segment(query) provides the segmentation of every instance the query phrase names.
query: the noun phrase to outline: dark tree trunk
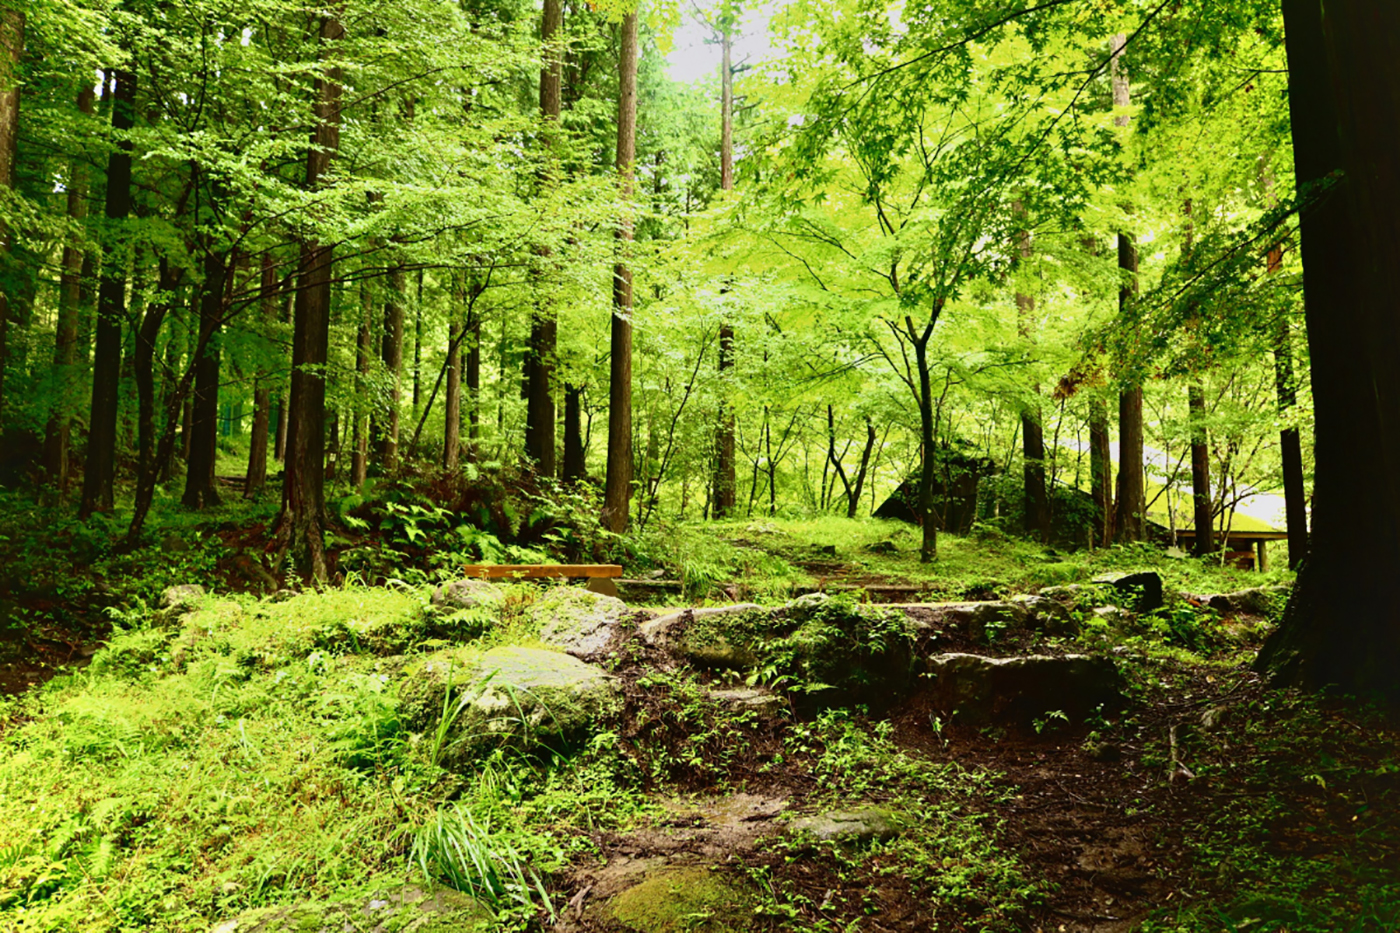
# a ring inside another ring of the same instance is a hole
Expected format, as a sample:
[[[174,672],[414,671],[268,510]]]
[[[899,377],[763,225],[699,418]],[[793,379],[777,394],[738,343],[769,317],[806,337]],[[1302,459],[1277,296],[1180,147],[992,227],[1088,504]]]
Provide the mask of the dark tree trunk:
[[[215,473],[218,436],[218,406],[221,352],[219,344],[224,308],[224,295],[226,280],[229,275],[228,257],[211,249],[204,262],[204,281],[201,287],[199,331],[199,342],[204,348],[195,361],[195,381],[192,435],[182,504],[189,508],[199,509],[220,504]]]
[[[390,380],[388,409],[384,414],[378,446],[378,453],[381,465],[387,475],[397,471],[399,453],[400,411],[403,358],[405,272],[401,266],[397,266],[390,272],[390,293],[385,306],[385,317],[382,341],[382,360]]]
[[[1047,493],[1044,438],[1039,399],[1039,385],[1032,385],[1034,399],[1026,404],[1021,413],[1021,430],[1023,451],[1024,531],[1042,542],[1049,542],[1051,519],[1050,506]],[[1018,330],[1023,340],[1032,341],[1034,327],[1035,298],[1028,294],[1018,293],[1015,298],[1018,310]],[[1033,256],[1030,230],[1022,230],[1019,236],[1017,264],[1028,262]],[[1014,206],[1019,217],[1026,213],[1021,203]]]
[[[1116,512],[1114,521],[1115,539],[1121,542],[1142,541],[1145,535],[1146,515],[1144,464],[1143,392],[1141,386],[1132,386],[1121,391],[1119,397],[1119,464],[1117,481]],[[1119,266],[1125,277],[1120,293],[1120,314],[1126,311],[1136,295],[1137,251],[1133,238],[1127,234],[1119,234]]]
[[[24,45],[25,13],[18,9],[0,10],[0,187],[14,189],[19,124],[20,90],[20,64]],[[10,289],[0,289],[0,432],[3,432],[5,405],[4,384],[8,358],[8,331],[11,316],[14,312],[9,301]],[[13,249],[12,233],[4,223],[0,223],[0,253],[10,253]]]
[[[566,384],[565,391],[563,480],[567,483],[577,482],[586,478],[586,453],[583,441],[582,414],[583,388]]]
[[[633,471],[632,438],[632,328],[633,286],[631,270],[626,261],[626,251],[633,237],[631,207],[626,206],[617,231],[619,258],[614,268],[613,313],[611,318],[608,451],[602,520],[606,527],[617,533],[625,531],[628,525]],[[624,205],[632,200],[637,107],[638,35],[638,14],[634,12],[623,17],[619,61],[619,101],[616,163]]]
[[[170,268],[166,259],[160,261],[158,294],[143,314],[133,350],[133,370],[138,396],[137,431],[137,475],[138,485],[150,474],[158,472],[159,466],[155,458],[156,433],[155,412],[155,368],[156,346],[160,330],[177,297],[173,293],[182,275],[182,270]]]
[[[445,471],[453,472],[458,469],[461,451],[461,398],[462,364],[461,343],[465,339],[463,314],[466,301],[465,285],[461,275],[453,277],[452,300],[450,309],[446,396],[444,407],[444,436],[442,464]]]
[[[357,393],[354,417],[352,444],[351,483],[356,488],[362,487],[367,479],[369,453],[370,427],[368,403],[369,383],[373,354],[373,314],[374,304],[372,290],[367,280],[360,284],[361,315],[357,333],[356,358],[356,377]]]
[[[69,456],[72,388],[76,377],[77,350],[84,252],[70,242],[63,245],[58,314],[55,331],[54,369],[57,395],[46,429],[45,446],[45,467],[48,479],[62,497],[69,487]],[[88,188],[85,168],[79,159],[71,163],[67,195],[67,216],[77,228],[84,226],[88,212]],[[88,86],[77,97],[78,112],[91,117],[94,107],[94,89]]]
[[[525,454],[540,475],[552,477],[556,472],[556,412],[553,383],[557,342],[557,313],[550,303],[545,285],[543,267],[536,270],[537,304],[532,317],[529,347],[525,363],[527,413]],[[544,64],[539,77],[539,102],[542,124],[543,167],[541,184],[549,184],[555,168],[558,131],[562,113],[563,49],[558,45],[563,24],[563,0],[544,0],[541,19],[541,40],[544,50]],[[537,259],[541,266],[549,262],[551,250],[541,247]]]
[[[930,372],[927,356],[927,350],[931,327],[924,334],[922,339],[916,338],[912,322],[906,317],[906,325],[915,350],[919,393],[921,463],[918,503],[918,510],[922,528],[920,558],[923,563],[933,562],[937,556],[937,532],[939,524],[935,507],[935,449],[934,418]]]
[[[1106,402],[1095,389],[1089,400],[1090,464],[1091,487],[1094,515],[1094,546],[1107,546],[1113,538],[1113,479],[1110,440],[1110,427]]]
[[[282,556],[290,552],[300,569],[318,582],[328,578],[323,534],[328,520],[324,497],[325,366],[328,356],[329,332],[334,247],[311,238],[303,244],[296,297],[293,342],[293,365],[282,511],[277,523],[276,534]],[[307,161],[306,188],[317,189],[339,144],[341,87],[339,67],[329,67],[316,82],[316,125]],[[321,22],[320,38],[323,43],[337,42],[345,36],[342,24],[332,15]],[[322,49],[327,58],[335,53]]]
[[[1297,404],[1297,391],[1292,348],[1292,335],[1287,317],[1281,316],[1276,326],[1274,352],[1277,400],[1280,417],[1284,425],[1280,432],[1280,452],[1285,501],[1285,512],[1288,535],[1289,568],[1297,571],[1306,557],[1308,546],[1307,507],[1300,433],[1297,427],[1290,424]],[[1272,276],[1282,271],[1283,258],[1281,246],[1275,246],[1268,254],[1268,271]]]
[[[853,485],[853,489],[849,491],[847,506],[847,517],[852,519],[856,517],[872,454],[877,442],[877,433],[871,418],[867,416],[865,420],[867,432],[867,438],[857,474]]]
[[[1315,485],[1311,545],[1280,627],[1266,642],[1258,664],[1274,672],[1276,682],[1374,696],[1400,706],[1400,592],[1393,579],[1400,562],[1400,395],[1400,317],[1394,312],[1400,269],[1383,258],[1400,248],[1400,148],[1395,145],[1395,128],[1400,125],[1400,4],[1367,0],[1284,0],[1296,176],[1303,193],[1317,199],[1304,205],[1301,215],[1301,242],[1316,428]],[[1324,192],[1313,186],[1330,177],[1337,182]]]
[[[125,260],[119,249],[111,249],[104,258],[98,297],[88,444],[80,515],[85,517],[95,512],[109,512],[113,510],[119,392],[122,344],[121,325],[125,312]],[[131,210],[132,144],[124,141],[119,143],[109,156],[106,178],[105,216],[112,226],[123,225]],[[120,136],[132,128],[134,119],[135,75],[127,71],[116,71],[112,112],[112,126]]]
[[[465,375],[468,433],[468,440],[466,454],[469,462],[476,462],[479,453],[481,405],[481,319],[474,302],[470,302],[466,314],[466,348]]]
[[[244,491],[245,498],[253,498],[261,492],[266,482],[271,418],[271,375],[260,369],[256,377],[254,393],[254,415],[250,440],[249,458]],[[262,260],[260,286],[261,313],[263,326],[268,327],[277,320],[278,296],[274,258],[270,252],[265,252]]]
[[[711,515],[717,519],[731,516],[735,510],[736,496],[736,470],[735,425],[733,411],[727,403],[721,400],[716,437],[716,458]],[[726,322],[720,326],[719,335],[718,368],[720,376],[720,390],[722,399],[727,393],[727,375],[733,366],[733,346],[734,334],[732,326]]]
[[[1210,465],[1207,432],[1205,427],[1206,409],[1204,387],[1197,381],[1188,386],[1188,402],[1191,426],[1191,451],[1193,508],[1195,539],[1194,551],[1199,557],[1214,552],[1212,499],[1210,487]]]

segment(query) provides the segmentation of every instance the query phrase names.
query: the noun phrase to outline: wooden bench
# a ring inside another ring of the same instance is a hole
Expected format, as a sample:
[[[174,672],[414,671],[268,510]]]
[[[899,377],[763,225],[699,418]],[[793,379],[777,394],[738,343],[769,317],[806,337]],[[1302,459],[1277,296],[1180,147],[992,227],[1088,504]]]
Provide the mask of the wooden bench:
[[[622,566],[609,564],[546,564],[524,565],[481,564],[464,566],[463,570],[466,577],[480,579],[577,579],[584,578],[588,580],[587,588],[591,591],[615,597],[618,593],[614,580],[622,577]]]

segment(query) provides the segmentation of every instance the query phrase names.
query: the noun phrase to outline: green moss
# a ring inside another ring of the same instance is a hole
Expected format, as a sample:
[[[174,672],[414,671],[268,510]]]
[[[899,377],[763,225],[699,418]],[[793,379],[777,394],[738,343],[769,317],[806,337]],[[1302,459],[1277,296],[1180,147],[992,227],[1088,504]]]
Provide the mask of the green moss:
[[[681,933],[685,931],[705,931],[709,933],[738,933],[751,927],[753,896],[711,869],[700,867],[687,867],[666,870],[619,894],[610,905],[613,918],[637,933]]]
[[[286,907],[263,908],[245,913],[214,928],[214,933],[340,933],[344,930],[362,930],[374,933],[464,933],[485,928],[491,918],[489,912],[471,897],[443,887],[430,893],[415,886],[404,887],[348,901],[300,904]]]

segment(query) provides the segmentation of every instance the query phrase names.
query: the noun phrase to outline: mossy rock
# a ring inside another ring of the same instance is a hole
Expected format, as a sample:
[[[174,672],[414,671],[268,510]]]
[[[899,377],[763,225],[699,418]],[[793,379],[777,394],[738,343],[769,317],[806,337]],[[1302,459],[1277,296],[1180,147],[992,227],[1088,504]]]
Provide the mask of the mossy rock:
[[[752,927],[755,898],[739,885],[711,869],[696,866],[665,869],[617,895],[609,906],[613,919],[635,933],[741,933]]]
[[[429,892],[412,885],[350,901],[305,904],[257,909],[215,926],[210,933],[341,933],[347,929],[367,933],[465,933],[486,928],[490,920],[490,913],[473,898],[450,889],[442,888]]]
[[[494,749],[507,746],[525,750],[546,749],[555,751],[574,744],[615,717],[621,710],[621,696],[614,679],[599,668],[560,652],[537,648],[499,647],[480,654],[464,648],[447,649],[407,668],[400,692],[400,714],[409,728],[422,733],[429,745],[438,745],[439,760],[446,768],[469,768],[472,762]],[[439,746],[436,738],[445,707],[451,720]]]
[[[618,598],[593,592],[582,587],[562,586],[552,588],[527,609],[527,618],[539,627],[541,639],[579,658],[592,658],[603,654],[619,633],[629,613],[626,604]]]

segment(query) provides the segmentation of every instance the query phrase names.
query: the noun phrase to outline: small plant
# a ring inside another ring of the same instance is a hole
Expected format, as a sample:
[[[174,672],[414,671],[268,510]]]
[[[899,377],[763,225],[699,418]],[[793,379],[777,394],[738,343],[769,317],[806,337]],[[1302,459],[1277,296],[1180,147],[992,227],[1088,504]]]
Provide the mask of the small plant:
[[[474,896],[495,913],[518,912],[530,917],[542,912],[552,922],[556,916],[556,910],[542,877],[532,865],[533,853],[522,852],[506,833],[493,830],[489,816],[479,820],[469,811],[454,804],[436,814],[413,834],[410,858],[427,879],[441,879],[455,889]]]

